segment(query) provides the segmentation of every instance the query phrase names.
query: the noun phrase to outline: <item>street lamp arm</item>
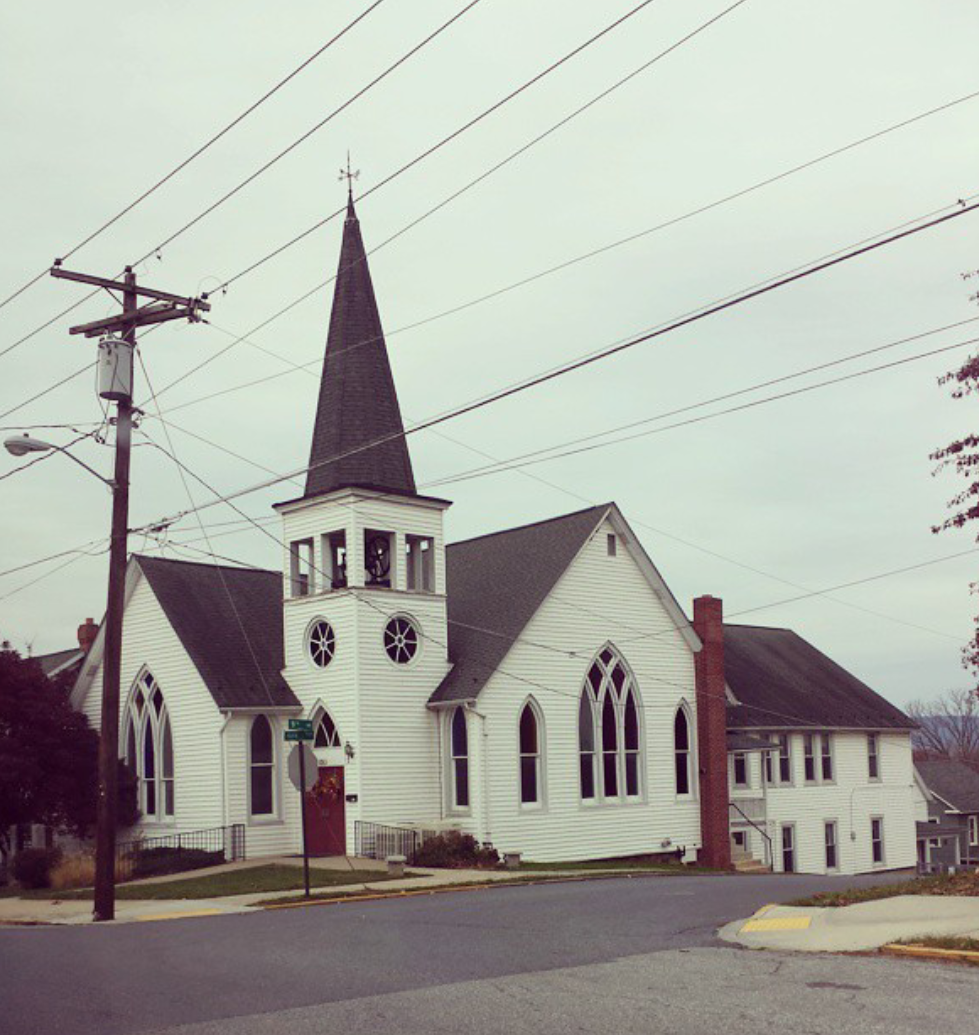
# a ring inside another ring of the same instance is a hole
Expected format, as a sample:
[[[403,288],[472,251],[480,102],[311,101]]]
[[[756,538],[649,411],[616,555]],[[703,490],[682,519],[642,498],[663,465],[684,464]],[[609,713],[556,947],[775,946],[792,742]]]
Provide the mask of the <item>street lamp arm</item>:
[[[106,478],[100,474],[93,468],[77,457],[66,448],[55,445],[51,447],[71,459],[77,464],[104,483],[110,489],[114,488],[114,481]]]

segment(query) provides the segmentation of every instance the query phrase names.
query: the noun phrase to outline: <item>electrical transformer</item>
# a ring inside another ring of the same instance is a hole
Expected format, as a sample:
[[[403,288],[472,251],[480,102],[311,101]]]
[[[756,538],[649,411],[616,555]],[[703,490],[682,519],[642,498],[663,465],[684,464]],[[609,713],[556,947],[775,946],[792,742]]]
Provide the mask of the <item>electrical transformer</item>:
[[[104,399],[116,401],[131,400],[133,384],[133,346],[122,338],[109,336],[101,339],[98,346],[98,393]]]

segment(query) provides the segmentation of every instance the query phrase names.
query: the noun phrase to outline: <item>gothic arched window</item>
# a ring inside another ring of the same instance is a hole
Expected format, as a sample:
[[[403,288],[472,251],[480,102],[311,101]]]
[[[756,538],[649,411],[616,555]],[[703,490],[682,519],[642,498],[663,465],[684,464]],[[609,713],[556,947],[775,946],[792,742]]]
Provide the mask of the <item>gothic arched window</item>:
[[[470,804],[469,785],[469,762],[468,735],[465,712],[462,707],[457,707],[453,712],[450,731],[452,802],[453,807],[460,810],[468,809]]]
[[[593,661],[587,672],[578,706],[579,744],[579,782],[581,797],[583,801],[632,799],[642,795],[641,708],[638,689],[631,671],[619,653],[608,644]]]
[[[524,805],[540,805],[543,801],[543,740],[542,736],[543,722],[536,704],[532,699],[526,703],[521,711],[518,727],[520,794],[520,802]]]
[[[149,821],[165,821],[175,815],[174,768],[174,750],[170,719],[161,689],[148,671],[143,671],[137,679],[131,691],[127,707],[124,741],[124,759],[138,780],[138,804],[143,819]]]
[[[314,743],[314,747],[319,748],[337,748],[341,746],[338,730],[329,713],[324,710],[316,727],[316,731]]]
[[[681,704],[676,713],[674,723],[674,743],[676,795],[690,795],[692,786],[691,771],[691,746],[689,717],[685,705]]]
[[[250,813],[254,816],[268,816],[274,814],[274,767],[275,763],[274,742],[271,724],[266,716],[258,715],[253,720],[250,732],[250,754],[249,758],[250,778]]]

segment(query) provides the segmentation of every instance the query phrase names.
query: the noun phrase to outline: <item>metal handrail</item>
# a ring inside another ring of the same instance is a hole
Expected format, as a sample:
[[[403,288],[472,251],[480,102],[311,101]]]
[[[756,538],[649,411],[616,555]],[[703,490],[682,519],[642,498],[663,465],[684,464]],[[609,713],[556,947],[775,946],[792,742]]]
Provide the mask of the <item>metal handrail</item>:
[[[744,811],[733,801],[729,801],[729,807],[735,809],[748,825],[758,831],[764,839],[766,844],[765,850],[766,854],[765,864],[771,869],[773,866],[773,845],[771,836],[760,826],[746,815]]]

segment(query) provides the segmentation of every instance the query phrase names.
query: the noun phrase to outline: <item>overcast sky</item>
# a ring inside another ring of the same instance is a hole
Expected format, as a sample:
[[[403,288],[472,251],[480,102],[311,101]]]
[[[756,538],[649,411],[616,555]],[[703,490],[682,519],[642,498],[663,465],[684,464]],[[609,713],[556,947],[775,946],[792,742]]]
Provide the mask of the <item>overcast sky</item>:
[[[979,6],[960,2],[750,0],[371,258],[372,271],[405,420],[415,422],[979,192],[979,97],[700,215],[414,329],[412,325],[611,242],[660,224],[859,138],[979,89],[975,59]],[[526,469],[438,487],[455,502],[446,519],[450,541],[615,499],[683,606],[705,591],[722,597],[729,614],[963,551],[975,546],[972,532],[931,535],[957,485],[951,474],[934,478],[928,452],[977,426],[975,401],[953,402],[936,378],[968,355],[967,347],[835,386]],[[368,2],[51,3],[4,5],[1,37],[0,298],[49,265],[215,133],[366,7]],[[489,407],[408,440],[420,486],[486,462],[474,449],[501,459],[683,406],[979,315],[962,272],[979,267],[979,212],[926,232]],[[212,289],[344,203],[337,172],[350,148],[363,192],[628,10],[639,1],[483,0],[455,25],[235,197],[137,269],[145,283],[182,294]],[[335,272],[342,224],[337,218],[213,298],[212,326],[172,324],[145,336],[142,352],[156,390],[182,378],[159,402],[179,426],[248,457],[259,468],[173,429],[178,458],[217,490],[230,491],[306,463],[317,389],[316,366],[222,395],[226,389],[321,358],[331,296],[325,288],[197,373],[183,375]],[[320,120],[464,5],[463,0],[386,1],[244,123],[65,265],[109,277],[148,251]],[[969,632],[978,554],[746,615],[743,621],[792,627],[898,704],[969,683],[958,656]],[[357,207],[368,249],[374,246],[729,5],[723,0],[657,0],[616,31]],[[70,462],[56,456],[0,482],[0,571],[106,536],[109,492]],[[71,645],[80,620],[104,611],[106,554],[65,558],[0,577],[0,635],[38,654]],[[0,359],[0,412],[8,409],[94,359],[95,345],[66,329],[116,309],[104,293]],[[151,446],[133,452],[131,526],[174,513],[188,504],[176,467]],[[2,419],[3,435],[35,425],[76,423],[83,432],[102,416],[89,373]],[[86,293],[82,286],[46,279],[0,310],[0,350]],[[223,505],[204,511],[217,553],[278,568],[279,547]],[[789,389],[979,336],[977,322],[783,385]],[[297,491],[288,483],[239,501],[255,517]],[[109,474],[111,451],[86,440],[77,455]],[[170,541],[204,545],[193,517],[172,530]],[[148,417],[135,441],[167,444],[161,423]],[[66,444],[72,431],[39,428],[35,433]],[[136,536],[131,549],[157,551],[160,543]],[[3,472],[23,462],[2,453]]]

